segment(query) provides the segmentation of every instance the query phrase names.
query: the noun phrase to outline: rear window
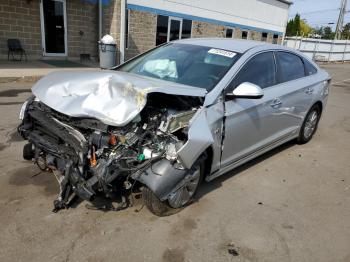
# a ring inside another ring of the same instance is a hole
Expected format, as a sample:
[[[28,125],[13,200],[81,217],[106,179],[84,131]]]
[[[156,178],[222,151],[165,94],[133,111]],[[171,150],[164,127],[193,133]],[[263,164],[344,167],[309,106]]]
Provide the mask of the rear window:
[[[302,60],[299,56],[290,53],[284,52],[277,52],[276,55],[278,63],[279,81],[281,83],[293,80],[304,77],[305,75],[304,64]]]

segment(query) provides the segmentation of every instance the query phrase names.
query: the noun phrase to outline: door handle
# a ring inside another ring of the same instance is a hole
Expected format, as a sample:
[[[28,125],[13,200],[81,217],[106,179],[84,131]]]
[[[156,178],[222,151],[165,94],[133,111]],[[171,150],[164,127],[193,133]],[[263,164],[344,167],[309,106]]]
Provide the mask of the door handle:
[[[314,91],[314,89],[310,87],[308,87],[305,92],[307,94],[312,94]]]
[[[272,103],[271,102],[270,106],[275,109],[279,107],[282,103],[280,99],[276,98],[277,99],[274,99]]]

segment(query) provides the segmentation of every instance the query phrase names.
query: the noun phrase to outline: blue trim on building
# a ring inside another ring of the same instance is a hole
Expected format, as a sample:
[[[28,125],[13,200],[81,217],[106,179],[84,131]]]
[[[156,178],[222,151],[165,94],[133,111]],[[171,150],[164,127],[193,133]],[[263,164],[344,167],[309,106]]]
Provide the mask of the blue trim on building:
[[[99,2],[98,0],[84,0],[82,1],[90,3],[95,4]],[[102,0],[102,4],[104,5],[108,5],[110,1],[111,0]]]
[[[158,9],[143,6],[131,4],[127,4],[127,9],[141,11],[153,13],[160,15],[168,16],[172,16],[196,21],[206,22],[225,26],[232,27],[238,27],[242,29],[258,31],[259,32],[263,32],[275,34],[279,35],[283,35],[283,32],[280,32],[266,29],[249,26],[228,22],[207,18],[189,15],[175,12]]]

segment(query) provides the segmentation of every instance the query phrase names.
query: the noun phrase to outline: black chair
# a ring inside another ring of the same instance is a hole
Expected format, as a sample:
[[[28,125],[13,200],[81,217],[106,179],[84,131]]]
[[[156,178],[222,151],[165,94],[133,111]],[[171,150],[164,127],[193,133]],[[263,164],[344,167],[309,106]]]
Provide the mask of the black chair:
[[[9,62],[10,53],[12,56],[12,60],[15,61],[22,61],[23,54],[25,57],[26,62],[27,60],[27,55],[24,49],[22,48],[21,43],[19,39],[9,39],[7,40],[8,48],[8,60]],[[15,59],[15,53],[20,53],[20,55],[21,55],[19,60],[17,59]]]

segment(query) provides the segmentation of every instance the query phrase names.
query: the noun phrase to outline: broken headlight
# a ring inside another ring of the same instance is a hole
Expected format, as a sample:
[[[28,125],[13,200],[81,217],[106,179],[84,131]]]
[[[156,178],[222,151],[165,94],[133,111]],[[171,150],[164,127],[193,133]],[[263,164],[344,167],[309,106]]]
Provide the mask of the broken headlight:
[[[28,101],[29,100],[25,101],[21,107],[19,115],[19,120],[23,120],[24,118],[24,116],[28,102]]]
[[[23,120],[24,118],[28,103],[34,98],[31,97],[29,98],[22,104],[19,114],[19,120]]]
[[[40,100],[35,97],[35,96],[31,96],[22,104],[19,114],[19,120],[23,120],[25,116],[25,113],[27,109],[28,105],[29,104],[33,101],[38,101]]]

